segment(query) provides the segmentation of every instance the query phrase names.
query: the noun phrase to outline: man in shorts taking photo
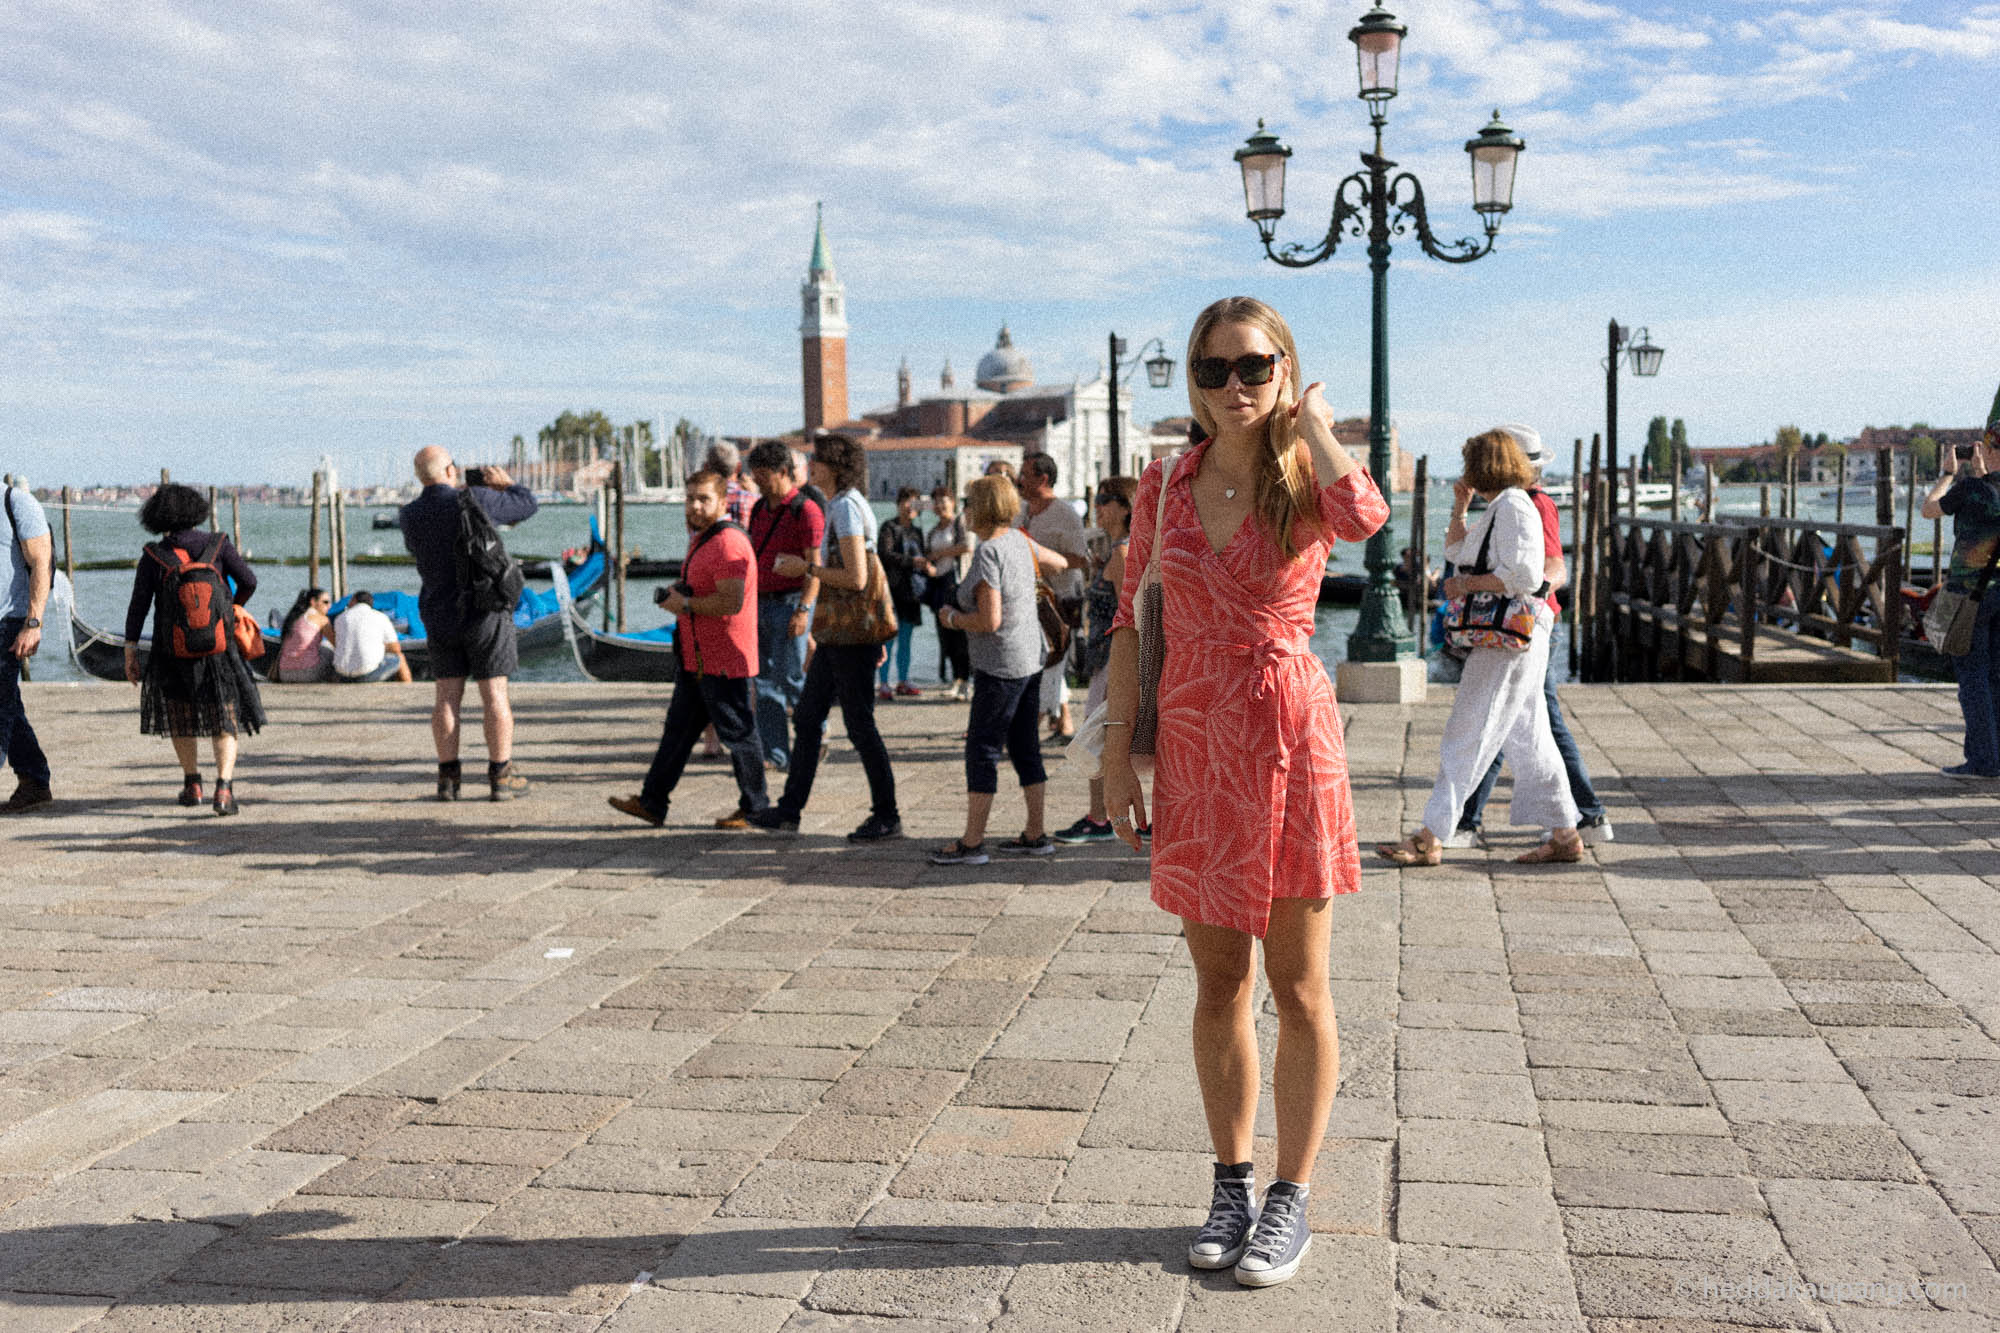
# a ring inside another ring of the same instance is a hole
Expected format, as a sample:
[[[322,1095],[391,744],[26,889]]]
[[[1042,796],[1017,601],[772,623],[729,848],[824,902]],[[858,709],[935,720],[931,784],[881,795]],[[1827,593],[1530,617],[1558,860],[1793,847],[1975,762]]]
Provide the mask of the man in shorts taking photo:
[[[438,799],[458,800],[462,771],[459,757],[461,704],[467,678],[476,681],[480,696],[491,800],[504,801],[527,792],[528,782],[511,767],[513,723],[507,681],[519,662],[512,610],[490,611],[470,607],[468,579],[458,552],[461,517],[461,487],[495,528],[524,521],[538,510],[534,496],[496,465],[474,470],[468,485],[447,450],[434,444],[417,452],[414,468],[423,493],[401,509],[400,526],[421,578],[419,611],[425,626],[435,685],[432,731],[438,762]]]

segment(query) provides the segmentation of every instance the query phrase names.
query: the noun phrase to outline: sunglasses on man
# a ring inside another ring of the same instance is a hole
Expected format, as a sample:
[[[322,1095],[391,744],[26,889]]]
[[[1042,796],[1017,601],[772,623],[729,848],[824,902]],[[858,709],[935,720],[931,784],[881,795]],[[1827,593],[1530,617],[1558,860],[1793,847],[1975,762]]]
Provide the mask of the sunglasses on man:
[[[1213,357],[1199,358],[1193,361],[1191,371],[1194,383],[1202,389],[1218,389],[1226,387],[1232,369],[1244,387],[1262,386],[1272,379],[1283,352],[1267,354],[1248,354],[1232,359]]]

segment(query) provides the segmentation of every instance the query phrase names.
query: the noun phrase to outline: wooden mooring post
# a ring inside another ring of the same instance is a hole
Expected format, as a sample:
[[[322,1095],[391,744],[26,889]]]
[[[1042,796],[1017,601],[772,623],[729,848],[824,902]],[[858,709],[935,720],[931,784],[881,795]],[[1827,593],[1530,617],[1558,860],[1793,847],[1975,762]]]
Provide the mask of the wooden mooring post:
[[[1848,472],[1846,452],[1843,448],[1838,461],[1837,486],[1835,509],[1835,522],[1845,522],[1846,495]]]
[[[241,532],[240,497],[240,487],[232,489],[231,498],[232,521],[231,526],[232,542],[240,555],[244,554]]]
[[[1894,462],[1892,450],[1886,447],[1878,450],[1875,490],[1876,506],[1876,522],[1878,526],[1889,526],[1893,521],[1893,511]]]
[[[219,501],[218,488],[212,485],[207,488],[207,494],[211,532],[220,532]]]
[[[315,471],[312,476],[309,523],[310,529],[308,570],[308,587],[319,587],[320,543],[320,514],[323,478],[319,471]]]
[[[347,596],[346,566],[347,562],[344,496],[340,486],[329,486],[328,521],[331,590],[335,601]]]
[[[623,460],[613,462],[611,473],[611,482],[613,489],[614,576],[615,580],[614,591],[616,603],[616,629],[620,634],[626,631],[626,585],[627,563],[625,473]]]
[[[62,513],[63,561],[65,575],[74,589],[75,565],[71,521],[71,513],[73,505],[73,493],[71,488],[67,485],[62,488],[61,495]]]

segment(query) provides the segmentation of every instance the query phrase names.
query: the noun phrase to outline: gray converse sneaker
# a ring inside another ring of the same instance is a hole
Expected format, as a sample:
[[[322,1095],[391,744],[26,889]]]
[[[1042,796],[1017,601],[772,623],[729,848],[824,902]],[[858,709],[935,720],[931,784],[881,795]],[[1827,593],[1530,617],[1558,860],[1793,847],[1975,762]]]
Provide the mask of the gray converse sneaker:
[[[1245,1252],[1235,1266],[1234,1275],[1239,1284],[1254,1287],[1279,1284],[1293,1276],[1310,1247],[1311,1237],[1306,1218],[1307,1188],[1279,1180],[1266,1193],[1262,1209]]]
[[[1242,1256],[1257,1218],[1254,1202],[1254,1180],[1248,1173],[1240,1177],[1224,1174],[1239,1169],[1217,1163],[1214,1168],[1215,1177],[1210,1214],[1188,1250],[1189,1264],[1198,1269],[1213,1270],[1233,1267]]]
[[[1589,845],[1599,845],[1614,841],[1615,835],[1611,823],[1606,815],[1599,814],[1580,819],[1576,827],[1584,842]]]

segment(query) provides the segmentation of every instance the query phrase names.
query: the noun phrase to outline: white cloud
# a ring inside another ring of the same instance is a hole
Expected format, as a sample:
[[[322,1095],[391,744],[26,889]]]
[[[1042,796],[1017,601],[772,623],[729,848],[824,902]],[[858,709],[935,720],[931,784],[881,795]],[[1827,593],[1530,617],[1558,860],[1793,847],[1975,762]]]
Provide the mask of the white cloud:
[[[1785,28],[1799,41],[1893,53],[1933,54],[1980,62],[2000,60],[2000,7],[1980,6],[1951,26],[1939,26],[1886,17],[1879,10],[1852,8],[1811,15],[1790,11],[1773,16],[1773,25]]]

